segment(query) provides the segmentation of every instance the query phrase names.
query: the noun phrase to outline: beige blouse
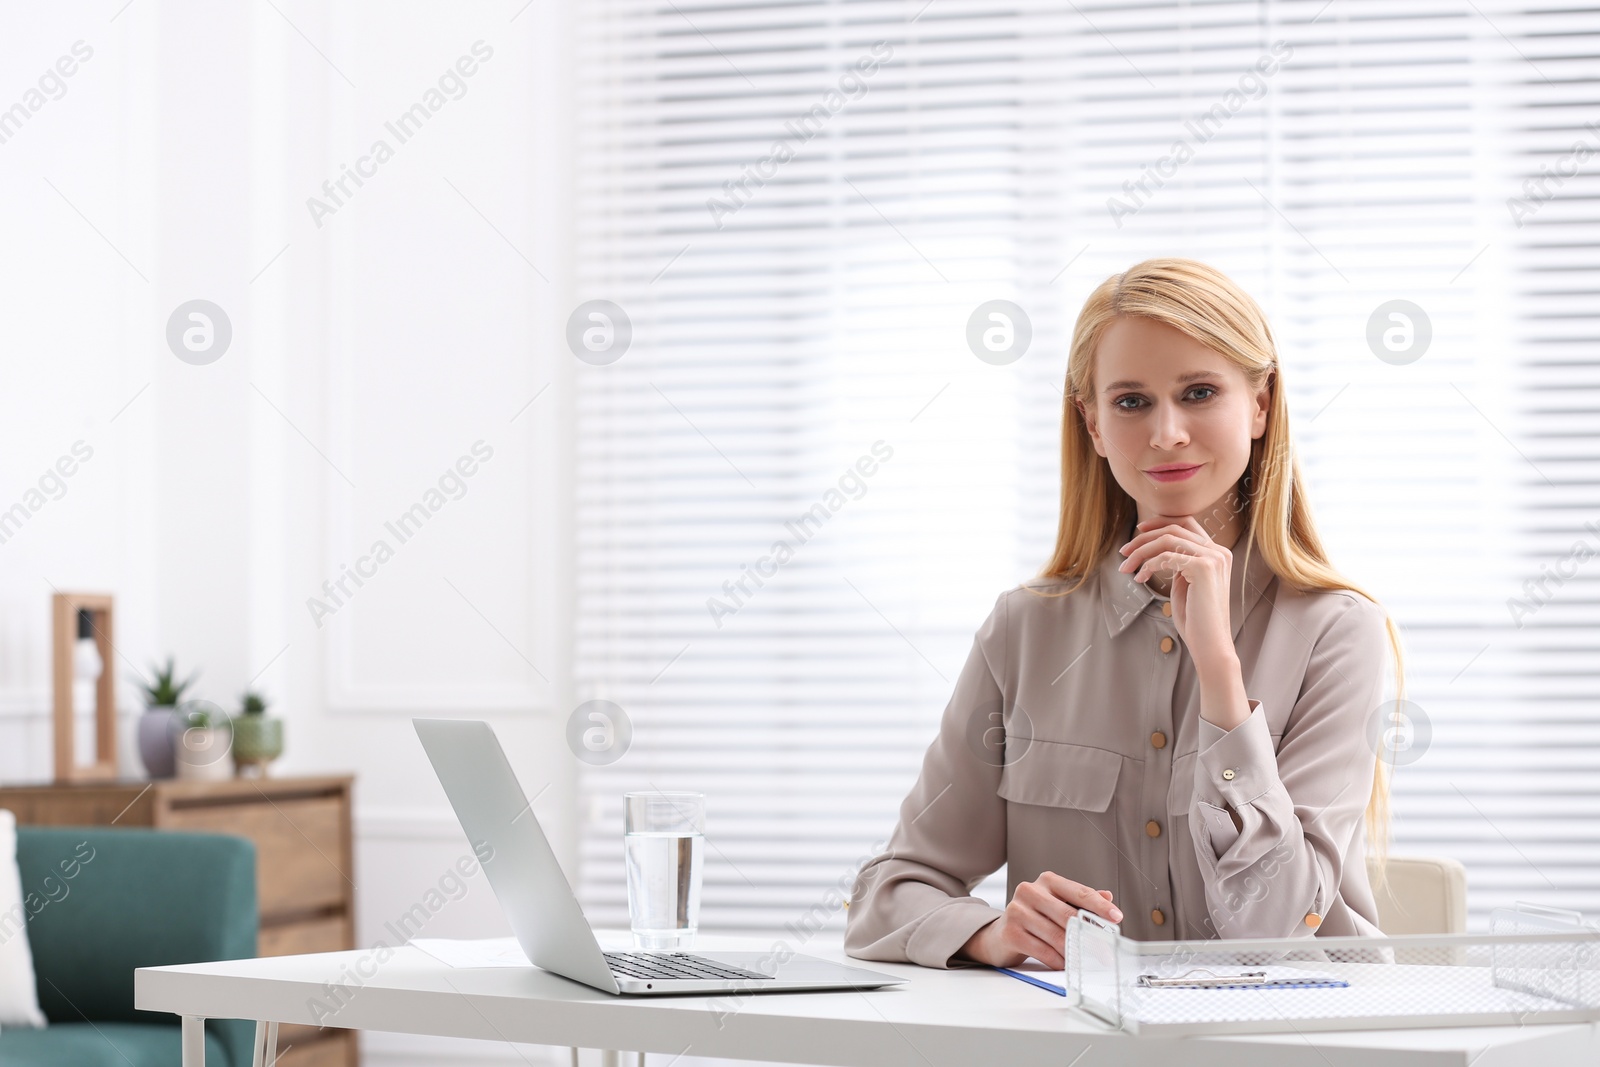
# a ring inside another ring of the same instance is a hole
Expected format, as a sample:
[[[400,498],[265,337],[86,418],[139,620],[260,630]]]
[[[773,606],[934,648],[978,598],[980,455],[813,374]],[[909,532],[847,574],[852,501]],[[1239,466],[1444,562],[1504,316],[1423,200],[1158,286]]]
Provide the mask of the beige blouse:
[[[1251,712],[1247,720],[1229,732],[1201,719],[1197,674],[1164,598],[1117,569],[1123,558],[1114,548],[1079,590],[1050,600],[1031,593],[1070,587],[1071,580],[1033,579],[1001,594],[981,627],[887,847],[859,872],[847,916],[846,953],[859,958],[949,968],[954,952],[1001,911],[969,893],[984,878],[1006,863],[1009,902],[1018,885],[1048,871],[1114,894],[1124,936],[1143,940],[1381,934],[1365,864],[1364,816],[1375,773],[1377,717],[1389,655],[1382,608],[1349,591],[1298,592],[1281,584],[1254,545],[1247,554],[1242,536],[1233,549],[1231,623]]]

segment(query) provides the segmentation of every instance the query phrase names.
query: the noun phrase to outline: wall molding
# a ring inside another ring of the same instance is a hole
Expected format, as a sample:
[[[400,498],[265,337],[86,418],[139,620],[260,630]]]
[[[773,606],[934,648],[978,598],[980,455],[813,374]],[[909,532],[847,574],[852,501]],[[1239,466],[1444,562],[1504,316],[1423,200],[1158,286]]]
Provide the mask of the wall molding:
[[[48,691],[18,691],[10,692],[0,691],[0,720],[12,719],[28,721],[53,719],[52,698]],[[145,710],[142,706],[132,708],[120,703],[116,713],[119,720],[136,720]],[[88,709],[81,709],[80,714],[87,717],[91,714]]]
[[[358,841],[432,841],[437,840],[460,841],[463,834],[460,823],[450,808],[428,808],[393,805],[357,806],[353,816],[353,831]]]
[[[423,714],[450,716],[466,713],[480,714],[529,713],[542,716],[552,714],[556,710],[549,701],[522,687],[510,686],[499,687],[491,686],[468,687],[444,685],[434,687],[355,684],[336,674],[330,681],[324,696],[324,710],[330,714],[395,716]],[[342,649],[336,648],[334,668],[338,670],[346,661]]]
[[[557,598],[549,594],[561,578],[559,534],[529,509],[527,556],[533,562],[525,585],[518,589],[517,606],[529,622],[525,652],[550,676],[547,682],[476,678],[443,680],[436,684],[393,685],[381,678],[362,677],[355,662],[355,634],[365,604],[350,603],[328,620],[322,683],[323,713],[330,716],[501,713],[555,714],[569,674],[554,637],[566,623]],[[360,306],[354,230],[346,225],[330,231],[323,258],[328,290],[327,356],[322,362],[324,401],[320,415],[329,451],[343,470],[355,468],[355,416],[364,399],[356,381],[355,353],[363,350],[352,310]],[[331,575],[358,540],[354,495],[325,475],[320,537],[321,568]],[[517,441],[531,480],[525,491],[529,499],[556,499],[563,475],[551,447],[538,436],[554,431],[531,421],[494,442],[510,451]],[[332,136],[354,143],[353,112],[337,98],[326,119]],[[531,372],[528,395],[539,394],[543,367]],[[538,337],[537,329],[527,324],[528,337]],[[569,361],[551,361],[570,371]],[[544,402],[553,405],[561,390]]]
[[[0,689],[0,719],[22,719],[27,720],[51,717],[51,695],[48,690],[42,687],[20,687],[13,689]]]

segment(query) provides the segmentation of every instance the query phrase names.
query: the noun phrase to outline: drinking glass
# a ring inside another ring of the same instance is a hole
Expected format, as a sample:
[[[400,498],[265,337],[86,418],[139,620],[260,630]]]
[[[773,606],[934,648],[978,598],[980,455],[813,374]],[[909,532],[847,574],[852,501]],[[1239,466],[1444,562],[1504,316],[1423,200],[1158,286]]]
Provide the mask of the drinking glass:
[[[698,927],[704,844],[704,795],[696,792],[653,792],[625,793],[625,850],[631,927],[635,948],[645,950],[687,950]]]

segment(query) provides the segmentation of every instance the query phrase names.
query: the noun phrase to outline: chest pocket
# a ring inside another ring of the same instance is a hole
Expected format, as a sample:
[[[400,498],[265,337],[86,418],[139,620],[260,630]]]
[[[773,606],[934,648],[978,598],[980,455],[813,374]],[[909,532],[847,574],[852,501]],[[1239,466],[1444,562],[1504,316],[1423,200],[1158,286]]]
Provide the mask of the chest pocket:
[[[1011,802],[1054,807],[1074,808],[1092,812],[1106,812],[1114,796],[1123,761],[1119,754],[1103,749],[1057,742],[1033,740],[1020,753],[1018,758],[1003,767],[997,795]]]
[[[1198,751],[1192,750],[1188,753],[1174,757],[1168,789],[1167,811],[1169,815],[1188,814],[1194,795],[1194,777]]]

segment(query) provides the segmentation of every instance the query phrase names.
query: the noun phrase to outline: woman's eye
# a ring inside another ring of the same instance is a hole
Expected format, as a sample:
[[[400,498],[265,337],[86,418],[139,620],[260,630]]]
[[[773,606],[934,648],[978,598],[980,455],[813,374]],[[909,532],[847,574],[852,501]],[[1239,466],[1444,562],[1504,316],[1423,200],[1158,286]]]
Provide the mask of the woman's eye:
[[[1129,394],[1116,398],[1113,402],[1113,406],[1124,411],[1136,411],[1138,406],[1143,403],[1143,398],[1134,394]],[[1192,396],[1199,391],[1207,394],[1194,398],[1202,401],[1210,399],[1217,391],[1215,387],[1209,386],[1195,386],[1188,393]],[[1132,401],[1133,405],[1125,405],[1123,401]]]

